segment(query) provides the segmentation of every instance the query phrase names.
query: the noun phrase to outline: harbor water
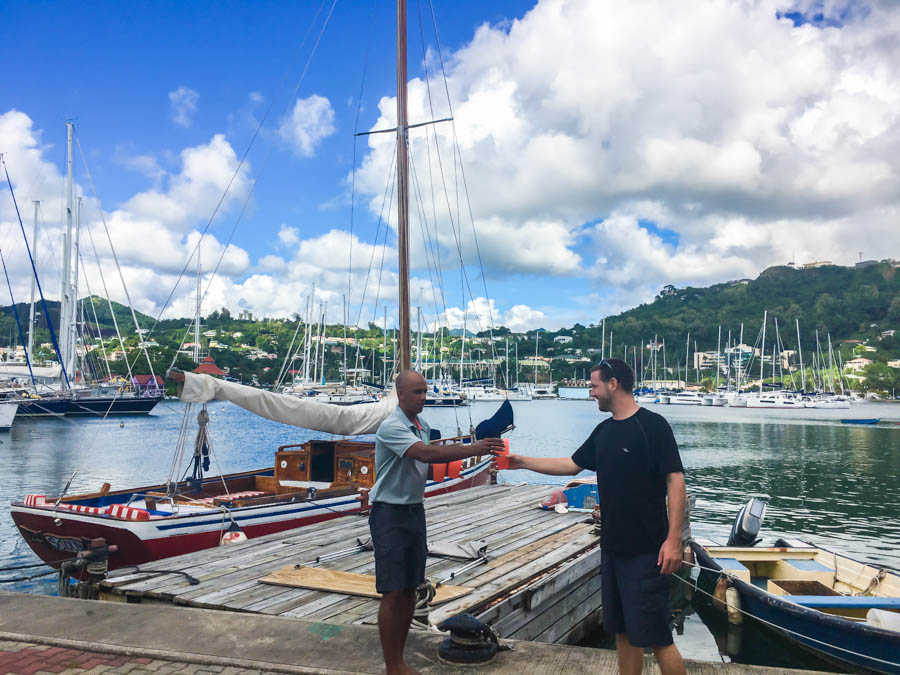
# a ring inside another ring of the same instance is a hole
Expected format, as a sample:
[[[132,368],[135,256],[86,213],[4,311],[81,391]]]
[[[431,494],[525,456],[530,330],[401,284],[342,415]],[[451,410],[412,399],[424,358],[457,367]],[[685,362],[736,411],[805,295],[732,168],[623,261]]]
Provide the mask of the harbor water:
[[[761,535],[766,543],[780,536],[799,538],[874,565],[900,570],[900,405],[887,403],[858,403],[849,410],[776,410],[657,405],[647,406],[665,416],[672,425],[685,468],[688,491],[697,497],[691,523],[694,534],[724,543],[738,509],[750,496],[763,497],[769,506]],[[182,476],[187,466],[172,466],[185,406],[177,401],[163,401],[147,418],[16,420],[11,431],[0,438],[0,567],[11,568],[39,562],[18,534],[9,515],[9,503],[29,493],[57,496],[75,471],[69,493],[95,491],[106,481],[115,489],[159,483]],[[276,447],[325,435],[264,420],[225,402],[211,402],[212,474],[271,466]],[[540,456],[569,456],[605,416],[591,400],[543,400],[514,403],[516,429],[509,435],[512,452]],[[491,415],[497,403],[479,403],[463,408],[425,409],[429,424],[451,436]],[[717,661],[721,658],[713,636],[695,613],[690,613],[676,642],[686,657]],[[0,590],[56,594],[55,576],[0,584]],[[518,471],[503,471],[501,481],[563,483],[565,479]],[[25,577],[44,572],[45,568],[0,571],[0,580]],[[841,418],[881,418],[877,426],[841,425]]]

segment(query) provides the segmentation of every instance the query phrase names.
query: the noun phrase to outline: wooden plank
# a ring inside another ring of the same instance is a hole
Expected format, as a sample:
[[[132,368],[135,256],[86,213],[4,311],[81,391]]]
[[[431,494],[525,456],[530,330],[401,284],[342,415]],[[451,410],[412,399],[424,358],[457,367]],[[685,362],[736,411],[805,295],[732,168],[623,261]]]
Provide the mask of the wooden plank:
[[[381,598],[380,594],[375,591],[375,576],[305,566],[298,568],[288,566],[278,570],[259,580],[262,583],[299,587],[373,598]],[[437,589],[433,604],[440,604],[469,593],[471,589],[465,587],[442,585]]]
[[[555,595],[561,589],[569,587],[577,580],[589,574],[599,575],[601,550],[598,546],[557,570],[546,577],[530,584],[524,591],[526,606],[530,609],[538,607],[549,598]]]
[[[547,569],[588,548],[597,545],[597,536],[588,532],[521,567],[513,573],[480,586],[469,595],[450,602],[437,609],[431,617],[433,623],[438,624],[445,619],[462,611],[470,611],[487,602],[510,592],[517,586],[534,578]]]

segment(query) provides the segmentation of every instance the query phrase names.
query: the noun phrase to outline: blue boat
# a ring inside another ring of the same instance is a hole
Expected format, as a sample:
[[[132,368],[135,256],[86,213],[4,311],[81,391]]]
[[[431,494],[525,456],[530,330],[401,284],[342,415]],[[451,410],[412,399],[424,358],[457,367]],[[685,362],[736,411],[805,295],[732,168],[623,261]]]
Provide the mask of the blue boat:
[[[872,425],[878,424],[881,418],[845,418],[840,420],[842,424]]]
[[[777,539],[771,547],[755,547],[759,524],[766,510],[759,500],[752,500],[740,511],[727,547],[700,538],[691,542],[691,550],[700,569],[697,588],[714,596],[713,606],[727,614],[729,622],[737,629],[745,620],[843,670],[900,673],[900,575],[887,569],[874,567],[801,541]]]

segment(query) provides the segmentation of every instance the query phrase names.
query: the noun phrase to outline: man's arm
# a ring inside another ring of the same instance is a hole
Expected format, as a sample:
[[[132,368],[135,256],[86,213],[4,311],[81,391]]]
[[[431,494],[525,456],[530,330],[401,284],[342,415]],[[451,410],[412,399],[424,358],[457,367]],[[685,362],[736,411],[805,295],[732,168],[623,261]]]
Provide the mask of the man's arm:
[[[569,457],[546,458],[532,457],[521,455],[509,454],[509,469],[525,469],[548,475],[575,475],[579,473],[584,469],[577,464]]]
[[[682,533],[684,514],[686,502],[686,491],[684,474],[680,472],[666,474],[667,493],[669,520],[669,529],[667,538],[660,549],[658,559],[661,574],[670,574],[676,572],[681,566],[683,553],[682,548]]]
[[[444,463],[480,455],[487,455],[504,450],[504,445],[501,438],[488,438],[469,444],[439,445],[428,445],[421,441],[417,441],[406,449],[405,456],[427,463]]]

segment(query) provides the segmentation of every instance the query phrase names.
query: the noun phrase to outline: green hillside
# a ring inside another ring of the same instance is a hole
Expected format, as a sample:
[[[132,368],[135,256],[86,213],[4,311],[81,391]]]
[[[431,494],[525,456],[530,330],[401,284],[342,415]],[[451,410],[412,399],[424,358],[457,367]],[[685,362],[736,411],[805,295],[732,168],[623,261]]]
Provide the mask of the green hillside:
[[[665,286],[653,301],[606,319],[606,353],[621,358],[628,346],[629,362],[647,357],[646,345],[655,337],[665,342],[667,362],[674,376],[676,363],[683,368],[687,335],[699,351],[715,351],[719,325],[725,340],[729,330],[736,341],[743,323],[745,343],[753,346],[760,328],[764,311],[768,311],[767,346],[774,344],[776,319],[783,347],[796,350],[796,319],[800,324],[804,362],[808,364],[816,346],[816,329],[824,346],[829,335],[844,362],[861,354],[875,362],[866,370],[872,387],[885,391],[900,387],[900,369],[887,367],[887,362],[900,358],[900,342],[885,333],[900,326],[900,273],[893,262],[882,262],[860,267],[825,266],[806,270],[782,266],[769,268],[752,280],[738,280],[702,288]],[[516,344],[522,361],[534,355],[536,335],[540,332],[539,355],[550,359],[551,374],[544,363],[538,364],[538,380],[584,377],[597,359],[603,339],[600,316],[589,325],[579,324],[556,331],[532,331],[526,334],[513,334],[504,327],[495,328],[493,345],[486,331],[468,339],[465,360],[479,362],[466,369],[466,376],[491,376],[493,358],[501,375],[506,369],[504,340],[508,338],[511,358]],[[296,330],[298,317],[255,319],[246,311],[236,318],[224,309],[212,312],[204,321],[203,331],[214,331],[202,339],[203,351],[236,378],[273,383]],[[159,323],[152,334],[151,358],[155,372],[161,372],[170,364],[185,336],[190,319],[170,319]],[[360,363],[381,373],[385,357],[381,350],[383,332],[371,323],[367,329],[351,329],[349,334],[360,348]],[[85,323],[95,343],[99,331],[105,340],[116,336],[107,302],[97,297],[84,299]],[[134,351],[138,341],[128,307],[112,303],[126,349],[138,372],[148,371],[146,360]],[[0,346],[20,344],[11,307],[0,308]],[[344,348],[333,342],[326,350],[325,375],[328,380],[340,379]],[[444,362],[458,363],[462,342],[459,331],[446,331]],[[38,320],[37,344],[50,341],[43,315]],[[530,381],[534,376],[534,364],[520,364],[521,379]],[[178,354],[178,364],[189,369],[195,366],[187,354]],[[327,326],[326,336],[342,337],[343,326]],[[155,318],[138,313],[142,328],[152,328]],[[57,324],[58,303],[47,303],[52,319]],[[357,364],[356,346],[349,348],[350,368]],[[27,305],[16,305],[21,319],[27,321]],[[123,359],[113,364],[113,371],[126,372]],[[49,350],[37,353],[37,358],[55,358]],[[558,336],[569,336],[571,341],[554,341]],[[119,345],[106,342],[108,353]],[[103,352],[95,350],[92,359]]]

